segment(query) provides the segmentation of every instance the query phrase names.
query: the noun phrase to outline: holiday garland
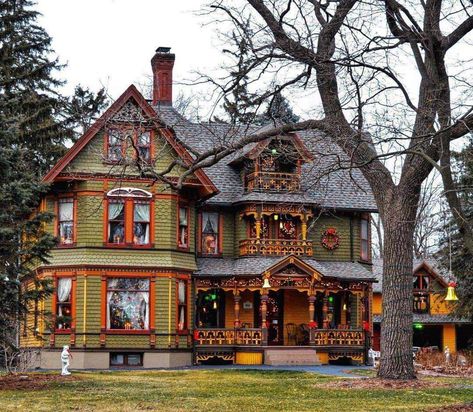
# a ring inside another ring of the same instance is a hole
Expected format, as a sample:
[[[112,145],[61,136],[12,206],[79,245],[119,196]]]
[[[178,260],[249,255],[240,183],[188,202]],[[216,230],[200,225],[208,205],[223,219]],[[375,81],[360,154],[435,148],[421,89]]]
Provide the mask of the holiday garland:
[[[340,237],[337,232],[338,231],[334,228],[327,228],[322,234],[322,238],[321,240],[322,246],[328,250],[334,250],[338,248],[339,246],[340,241]]]

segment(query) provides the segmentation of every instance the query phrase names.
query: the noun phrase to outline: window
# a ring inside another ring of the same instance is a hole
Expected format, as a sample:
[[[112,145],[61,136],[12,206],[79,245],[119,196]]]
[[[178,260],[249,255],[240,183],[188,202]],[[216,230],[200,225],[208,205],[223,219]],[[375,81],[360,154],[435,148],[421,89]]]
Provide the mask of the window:
[[[179,208],[179,214],[178,218],[179,222],[178,241],[178,247],[183,248],[189,248],[189,208],[181,206]]]
[[[61,277],[57,279],[55,295],[56,301],[55,315],[56,314],[55,320],[55,324],[56,330],[70,329],[72,320],[72,277]]]
[[[107,329],[142,330],[149,330],[149,289],[150,283],[149,279],[143,278],[109,278],[107,282]]]
[[[369,241],[369,218],[365,217],[362,217],[361,222],[360,235],[361,249],[360,256],[361,260],[367,261],[370,260]]]
[[[428,313],[429,311],[429,294],[427,293],[414,293],[414,298],[413,311],[416,313]]]
[[[429,292],[430,278],[428,274],[420,272],[415,274],[413,280],[414,296],[414,300],[413,309],[415,313],[428,313],[429,311],[430,301]]]
[[[184,280],[179,280],[177,285],[178,303],[178,331],[183,331],[187,330],[187,282]]]
[[[125,154],[125,138],[121,130],[113,129],[109,129],[107,133],[107,148],[108,146],[107,158],[109,161],[118,162],[124,158]]]
[[[74,243],[74,199],[70,198],[65,199],[60,199],[58,205],[58,231],[61,245],[69,245]]]
[[[147,202],[134,201],[133,227],[133,243],[136,245],[145,245],[149,244],[150,218],[150,204]]]
[[[219,254],[219,214],[215,212],[203,212],[202,215],[202,225],[201,223],[202,231],[201,235],[202,241],[202,254]]]
[[[118,200],[110,200],[108,206],[108,242],[116,244],[125,244],[125,202]]]
[[[141,353],[110,353],[110,366],[142,366],[143,364],[142,360],[144,355]]]
[[[138,135],[136,143],[137,143],[137,147],[140,159],[145,162],[150,162],[151,158],[151,135],[150,131],[146,131]]]
[[[150,236],[151,232],[151,203],[149,199],[153,197],[150,193],[140,189],[128,188],[120,188],[112,190],[108,194],[109,198],[108,203],[108,222],[107,243],[117,245],[124,245],[147,246],[151,244]]]

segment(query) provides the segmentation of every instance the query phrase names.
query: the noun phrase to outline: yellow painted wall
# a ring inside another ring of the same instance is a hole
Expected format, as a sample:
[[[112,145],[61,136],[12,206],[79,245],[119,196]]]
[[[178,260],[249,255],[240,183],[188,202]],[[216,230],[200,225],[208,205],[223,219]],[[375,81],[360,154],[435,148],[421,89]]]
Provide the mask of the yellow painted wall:
[[[443,293],[441,294],[430,294],[430,312],[432,315],[443,314],[447,314],[451,313],[453,308],[451,304],[450,304],[444,300],[445,295]]]
[[[373,315],[377,315],[382,314],[382,297],[380,293],[375,293],[377,294],[373,294],[373,300],[372,307]]]
[[[254,292],[246,290],[241,292],[240,309],[240,322],[245,323],[250,325],[250,327],[254,327]],[[225,294],[225,328],[233,328],[235,319],[234,312],[234,298],[232,292],[227,291]],[[243,309],[243,303],[247,301],[252,302],[253,308],[251,309]]]
[[[237,352],[236,354],[236,358],[235,362],[236,364],[247,365],[255,365],[262,364],[263,362],[263,354],[260,352]]]
[[[456,352],[456,332],[455,325],[453,324],[444,324],[443,327],[443,351],[447,345],[448,346],[450,350],[451,353]]]
[[[289,323],[293,323],[297,325],[302,324],[302,323],[307,324],[309,320],[309,308],[308,297],[306,293],[302,293],[294,290],[284,290],[284,316],[283,320],[284,324],[284,345],[293,345],[296,343],[294,341],[288,342],[287,330],[286,325]]]

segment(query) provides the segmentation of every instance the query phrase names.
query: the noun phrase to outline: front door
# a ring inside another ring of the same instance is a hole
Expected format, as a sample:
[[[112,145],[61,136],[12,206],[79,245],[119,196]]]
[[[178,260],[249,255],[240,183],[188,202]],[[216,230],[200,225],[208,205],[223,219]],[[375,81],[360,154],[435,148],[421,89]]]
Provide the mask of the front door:
[[[268,335],[268,345],[283,345],[284,343],[283,313],[283,295],[282,290],[278,291],[270,291],[268,296],[267,313]]]

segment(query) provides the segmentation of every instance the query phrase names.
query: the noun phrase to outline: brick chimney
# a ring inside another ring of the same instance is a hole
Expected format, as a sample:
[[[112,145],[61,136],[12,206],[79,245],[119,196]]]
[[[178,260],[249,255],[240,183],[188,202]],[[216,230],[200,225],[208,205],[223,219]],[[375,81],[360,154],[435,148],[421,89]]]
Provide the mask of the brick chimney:
[[[158,47],[155,54],[151,60],[151,64],[153,73],[153,105],[172,105],[172,75],[175,58],[174,54],[170,53],[171,47]]]

